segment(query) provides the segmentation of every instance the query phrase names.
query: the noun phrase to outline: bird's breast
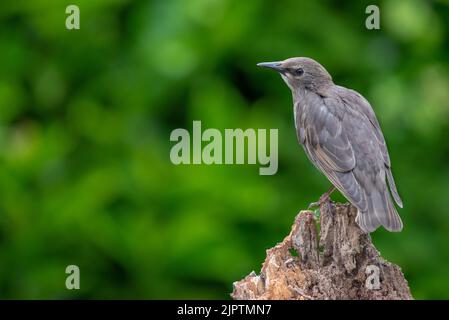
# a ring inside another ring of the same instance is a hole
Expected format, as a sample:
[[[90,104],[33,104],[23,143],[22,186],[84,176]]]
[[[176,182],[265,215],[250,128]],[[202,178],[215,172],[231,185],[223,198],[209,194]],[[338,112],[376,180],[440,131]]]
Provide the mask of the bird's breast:
[[[298,141],[301,145],[305,143],[305,118],[304,107],[300,104],[302,103],[296,102],[298,103],[294,103],[293,108],[294,120],[295,128],[297,135]]]

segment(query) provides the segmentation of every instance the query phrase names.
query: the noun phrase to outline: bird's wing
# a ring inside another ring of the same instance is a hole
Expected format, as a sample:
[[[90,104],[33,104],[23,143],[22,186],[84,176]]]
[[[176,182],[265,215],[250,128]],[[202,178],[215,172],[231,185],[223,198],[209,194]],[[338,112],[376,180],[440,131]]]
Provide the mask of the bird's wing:
[[[330,108],[320,99],[318,104],[313,102],[314,107],[310,108],[307,116],[309,117],[304,131],[305,137],[309,145],[313,147],[314,155],[320,159],[330,170],[340,172],[347,172],[351,170],[355,167],[356,161],[353,150],[350,143],[345,129],[342,124],[344,114],[334,108]]]
[[[357,220],[361,228],[367,232],[375,230],[379,225],[384,225],[389,231],[397,231],[402,228],[402,224],[389,195],[386,183],[389,168],[384,164],[384,156],[376,132],[368,118],[348,107],[338,95],[333,97],[321,98],[314,97],[311,103],[314,107],[309,109],[305,130],[306,143],[304,145],[309,156],[316,165],[342,193],[345,197],[359,209]]]
[[[322,99],[316,96],[314,101],[309,102],[314,105],[304,115],[309,118],[304,122],[304,137],[306,142],[304,145],[306,152],[310,159],[342,193],[355,205],[362,210],[367,210],[367,205],[364,193],[352,171],[356,165],[356,159],[352,145],[348,133],[348,126],[344,124],[345,119],[344,105],[336,100],[326,102]]]
[[[342,87],[338,87],[339,91],[343,91],[340,96],[344,104],[354,111],[366,117],[374,129],[375,136],[380,148],[384,162],[387,167],[391,167],[391,163],[385,140],[378,121],[372,108],[368,101],[361,95],[357,92],[353,90]]]
[[[366,117],[373,128],[377,142],[381,151],[382,156],[384,163],[386,167],[386,173],[390,189],[391,192],[396,203],[402,208],[403,206],[402,200],[398,193],[392,173],[391,168],[391,162],[387,147],[386,142],[380,127],[379,123],[371,106],[367,100],[361,95],[355,91],[341,87],[338,87],[338,90],[344,90],[346,94],[341,95],[344,103],[355,112],[360,113]]]

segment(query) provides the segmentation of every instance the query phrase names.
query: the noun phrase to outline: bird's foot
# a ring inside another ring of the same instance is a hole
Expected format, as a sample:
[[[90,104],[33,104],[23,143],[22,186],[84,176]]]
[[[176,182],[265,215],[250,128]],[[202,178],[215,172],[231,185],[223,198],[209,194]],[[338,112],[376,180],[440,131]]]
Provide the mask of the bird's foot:
[[[322,195],[317,202],[313,202],[309,204],[308,209],[309,210],[311,210],[313,208],[318,208],[323,204],[330,201],[330,195],[335,191],[335,187],[332,186],[329,190]]]

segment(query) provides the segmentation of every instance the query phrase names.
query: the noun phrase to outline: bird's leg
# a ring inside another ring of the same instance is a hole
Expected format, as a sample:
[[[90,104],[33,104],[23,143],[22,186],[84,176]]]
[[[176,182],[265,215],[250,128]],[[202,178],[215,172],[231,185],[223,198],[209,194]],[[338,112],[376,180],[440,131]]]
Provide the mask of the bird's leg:
[[[315,202],[311,203],[308,207],[309,211],[312,208],[318,207],[322,204],[330,200],[330,195],[335,191],[335,187],[333,185],[329,190],[322,195],[317,202]]]

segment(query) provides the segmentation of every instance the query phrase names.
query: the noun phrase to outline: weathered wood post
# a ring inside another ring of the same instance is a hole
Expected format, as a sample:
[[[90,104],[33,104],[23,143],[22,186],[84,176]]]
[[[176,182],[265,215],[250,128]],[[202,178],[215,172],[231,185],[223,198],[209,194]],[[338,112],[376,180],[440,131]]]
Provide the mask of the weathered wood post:
[[[312,211],[302,211],[297,215],[290,234],[280,243],[267,251],[267,256],[259,276],[253,272],[240,281],[234,283],[234,288],[231,296],[235,299],[386,299],[413,299],[408,284],[401,271],[400,267],[383,259],[372,243],[370,235],[362,232],[355,222],[355,218],[357,211],[352,205],[329,202],[320,205],[320,229],[318,234],[316,220]]]

